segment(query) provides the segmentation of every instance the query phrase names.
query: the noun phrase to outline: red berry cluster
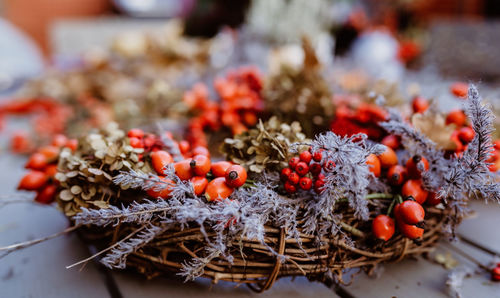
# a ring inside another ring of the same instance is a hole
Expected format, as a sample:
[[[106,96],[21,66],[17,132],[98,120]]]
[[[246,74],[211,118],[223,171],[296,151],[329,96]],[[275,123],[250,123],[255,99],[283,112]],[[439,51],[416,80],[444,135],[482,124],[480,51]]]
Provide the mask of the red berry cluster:
[[[296,193],[298,189],[307,190],[313,189],[318,194],[322,192],[325,184],[325,176],[323,171],[330,171],[337,165],[331,160],[325,160],[323,157],[323,152],[320,150],[313,153],[310,147],[309,150],[303,151],[300,153],[298,157],[292,157],[289,161],[289,166],[281,170],[281,180],[284,184],[285,191],[290,194]]]
[[[184,102],[196,116],[191,118],[188,126],[189,140],[194,146],[207,146],[207,139],[204,133],[205,129],[216,131],[223,127],[230,128],[233,134],[238,134],[246,131],[248,127],[255,125],[258,119],[257,114],[263,110],[263,102],[260,92],[262,88],[262,79],[256,68],[252,67],[243,67],[229,73],[225,78],[218,78],[214,80],[214,88],[220,98],[219,102],[209,100],[209,94],[208,89],[204,84],[200,83],[193,86],[193,88],[185,93],[183,99]]]
[[[376,238],[386,241],[390,239],[395,232],[395,227],[397,226],[401,234],[411,239],[418,239],[422,237],[424,230],[422,226],[424,219],[425,212],[422,205],[425,203],[431,206],[439,204],[442,200],[437,197],[436,193],[429,192],[423,188],[422,175],[422,171],[427,171],[429,168],[429,163],[423,156],[416,155],[409,159],[403,164],[399,164],[397,156],[392,148],[386,146],[386,150],[381,154],[372,158],[367,159],[370,169],[375,176],[385,176],[389,183],[394,189],[393,193],[400,193],[405,200],[401,202],[394,201],[395,206],[393,210],[394,220],[388,215],[378,215],[372,223],[372,230]]]
[[[378,123],[386,120],[389,114],[382,108],[373,104],[360,102],[357,106],[353,106],[348,102],[339,101],[337,107],[335,114],[335,118],[332,122],[330,127],[333,132],[339,135],[344,136],[344,135],[351,136],[358,133],[363,133],[373,140],[379,140],[383,137],[385,133],[382,127],[380,127]]]
[[[32,154],[24,167],[30,170],[21,180],[18,186],[19,190],[37,191],[35,199],[38,203],[49,204],[54,201],[57,190],[58,182],[54,179],[57,172],[57,162],[60,150],[63,146],[75,151],[77,146],[77,140],[67,138],[63,135],[54,135],[51,145],[42,147]]]

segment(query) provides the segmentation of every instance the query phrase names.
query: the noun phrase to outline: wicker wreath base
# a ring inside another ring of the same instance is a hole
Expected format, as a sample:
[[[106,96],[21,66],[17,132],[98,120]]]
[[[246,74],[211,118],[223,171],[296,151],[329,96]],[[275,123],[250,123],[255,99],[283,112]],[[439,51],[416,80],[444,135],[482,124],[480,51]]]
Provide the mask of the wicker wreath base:
[[[428,207],[425,231],[422,240],[414,241],[399,235],[386,242],[377,241],[370,237],[365,237],[371,240],[354,240],[354,247],[339,238],[323,239],[323,245],[319,247],[314,236],[300,234],[301,249],[297,239],[286,239],[286,230],[266,225],[266,244],[285,258],[280,258],[259,241],[244,238],[226,245],[234,259],[232,263],[222,258],[212,259],[206,266],[201,276],[212,279],[213,283],[223,280],[238,283],[244,283],[257,292],[268,290],[278,278],[289,276],[305,276],[309,279],[326,283],[344,283],[342,277],[344,269],[357,268],[370,274],[378,263],[397,262],[408,256],[420,255],[431,251],[441,236],[441,230],[448,210]],[[199,227],[180,230],[170,230],[160,235],[137,251],[129,255],[126,262],[127,268],[133,268],[148,278],[179,273],[185,263],[194,258],[203,258],[207,242]],[[114,227],[105,228],[85,227],[79,230],[81,237],[87,242],[104,248],[112,245],[138,228],[127,224]],[[366,249],[355,248],[359,242],[372,241],[360,246]],[[207,232],[210,239],[216,233]],[[352,225],[357,222],[353,218]],[[326,273],[331,272],[334,276]]]

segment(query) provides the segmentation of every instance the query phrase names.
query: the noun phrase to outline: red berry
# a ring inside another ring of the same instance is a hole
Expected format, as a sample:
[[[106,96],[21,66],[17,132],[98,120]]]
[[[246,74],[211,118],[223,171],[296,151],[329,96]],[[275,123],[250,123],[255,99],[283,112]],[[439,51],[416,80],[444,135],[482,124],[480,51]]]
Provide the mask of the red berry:
[[[439,197],[438,197],[437,193],[433,192],[429,193],[427,198],[426,203],[427,204],[431,206],[433,206],[437,205],[441,202],[441,198]]]
[[[57,186],[54,184],[49,184],[44,187],[38,190],[37,192],[37,196],[35,197],[35,201],[36,201],[43,204],[49,204],[53,202],[54,201],[57,190]]]
[[[450,92],[457,97],[464,99],[467,98],[468,90],[468,84],[463,82],[454,82],[450,87]]]
[[[429,168],[429,164],[426,158],[419,155],[415,155],[406,162],[406,167],[410,178],[418,179],[421,178],[421,170],[418,168],[423,167],[424,172],[425,170],[426,172]]]
[[[321,173],[317,175],[316,178],[318,180],[323,180],[324,182],[325,178],[325,175],[322,173]]]
[[[319,162],[322,160],[322,150],[314,152],[313,156],[312,157],[314,161]]]
[[[417,224],[423,222],[425,214],[424,208],[418,203],[415,201],[411,200],[407,200],[400,204],[399,211],[402,220],[407,224],[414,225],[412,224]]]
[[[288,180],[289,176],[292,172],[293,171],[289,168],[283,168],[281,172],[281,176],[280,176],[282,181],[284,182]]]
[[[134,137],[139,139],[143,138],[144,134],[144,131],[140,129],[136,128],[129,130],[127,135],[128,135],[129,138]]]
[[[52,139],[51,145],[58,147],[64,147],[68,140],[66,136],[62,134],[56,134]]]
[[[309,171],[309,166],[304,162],[300,162],[296,165],[295,169],[297,173],[301,176],[302,176],[306,175]]]
[[[48,180],[49,177],[43,172],[39,171],[35,171],[31,170],[33,171],[28,172],[21,180],[18,186],[19,191],[20,190],[37,190],[44,186]]]
[[[307,163],[305,164],[309,164],[312,158],[312,154],[308,151],[302,151],[304,152],[300,153],[299,157],[301,161]]]
[[[77,149],[78,145],[78,140],[76,139],[70,139],[66,142],[65,147],[66,147],[72,150],[73,151],[75,151]]]
[[[475,131],[471,128],[466,126],[459,129],[458,134],[459,139],[464,143],[466,144],[470,143],[473,139],[475,135]]]
[[[299,185],[301,189],[306,190],[307,190],[311,189],[312,185],[312,180],[310,178],[306,177],[302,177],[299,181]]]
[[[319,163],[311,163],[309,167],[309,171],[315,176],[319,175],[321,173],[322,167]]]
[[[424,189],[422,185],[422,181],[414,179],[415,180],[409,180],[405,182],[402,188],[402,195],[405,197],[413,197],[419,204],[423,204],[426,200],[428,195],[428,192]]]
[[[210,171],[211,167],[211,163],[210,158],[204,155],[195,155],[190,162],[190,165],[192,169],[194,174],[198,176],[204,176]]]
[[[418,96],[413,99],[412,104],[413,112],[416,113],[424,113],[429,107],[429,101],[426,99],[420,96]]]
[[[390,217],[386,215],[379,215],[373,220],[372,225],[372,231],[376,238],[381,240],[388,241],[393,235],[395,231],[395,225],[394,220]]]
[[[455,110],[450,111],[446,118],[446,124],[454,124],[458,127],[460,127],[464,126],[467,118],[465,114],[462,110],[457,109]]]
[[[493,141],[494,149],[499,150],[500,150],[500,140],[495,140],[494,143]]]
[[[325,183],[324,180],[321,180],[319,179],[314,182],[314,188],[315,192],[319,194],[323,192]]]
[[[28,161],[25,166],[25,168],[29,169],[38,170],[43,170],[47,165],[47,157],[41,153],[35,153],[31,155]]]
[[[394,150],[398,149],[401,145],[400,139],[397,136],[393,135],[388,135],[382,139],[381,143],[386,146],[389,147]]]
[[[284,186],[285,190],[289,193],[292,194],[296,192],[297,190],[296,186],[291,183],[289,182],[291,181],[287,181]]]
[[[130,146],[134,148],[143,148],[143,144],[141,139],[134,137],[130,137],[129,140]]]
[[[492,275],[492,280],[495,281],[500,281],[500,266],[495,267],[497,268],[492,269],[491,273]]]
[[[387,175],[387,179],[388,179],[390,184],[397,186],[397,185],[401,185],[405,180],[407,175],[406,170],[403,166],[399,165],[394,165],[388,169]]]
[[[334,161],[330,160],[329,160],[324,163],[323,168],[326,170],[324,171],[332,172],[336,165]]]
[[[298,184],[298,183],[300,179],[299,175],[295,172],[292,172],[288,177],[288,182],[289,182],[294,185]]]
[[[245,184],[247,177],[247,171],[242,166],[238,165],[231,165],[226,171],[225,175],[226,183],[230,186],[235,188],[243,186]]]
[[[291,169],[295,170],[295,168],[300,161],[300,158],[298,157],[294,157],[289,160],[289,165]]]

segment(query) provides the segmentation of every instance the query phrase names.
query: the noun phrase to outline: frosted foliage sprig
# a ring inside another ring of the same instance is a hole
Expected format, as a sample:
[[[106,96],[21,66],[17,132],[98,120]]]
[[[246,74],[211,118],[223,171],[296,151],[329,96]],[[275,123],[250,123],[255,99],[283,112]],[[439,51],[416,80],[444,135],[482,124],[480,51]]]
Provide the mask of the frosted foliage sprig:
[[[158,226],[152,224],[148,224],[146,228],[140,232],[136,236],[121,242],[115,247],[104,257],[100,261],[102,264],[111,269],[113,268],[124,269],[126,266],[126,260],[128,255],[129,255],[153,240],[157,236],[164,232],[167,228]]]
[[[500,203],[500,185],[490,173],[488,167],[488,160],[493,149],[491,141],[491,134],[493,131],[493,114],[489,108],[482,104],[478,91],[475,86],[471,84],[468,91],[468,96],[466,108],[466,113],[470,119],[475,135],[473,139],[461,156],[454,158],[451,165],[450,170],[444,177],[444,182],[439,192],[440,196],[447,200],[451,207],[455,209],[459,216],[464,214],[467,211],[465,207],[467,200],[471,198],[490,200]]]
[[[395,135],[400,136],[403,147],[407,150],[410,156],[419,155],[425,157],[429,163],[429,170],[424,172],[423,177],[424,187],[431,191],[437,191],[444,181],[445,174],[449,171],[450,165],[450,161],[446,159],[443,151],[439,149],[435,143],[422,133],[418,131],[408,123],[403,120],[398,112],[392,109],[391,109],[389,114],[390,116],[389,121],[381,123],[380,124],[388,133]]]
[[[374,177],[366,163],[366,159],[369,154],[378,154],[382,153],[384,149],[382,146],[368,142],[366,134],[357,134],[350,137],[342,137],[330,132],[326,133],[318,135],[311,145],[312,150],[315,151],[323,149],[323,158],[326,160],[331,160],[335,162],[336,166],[326,171],[325,176],[325,184],[323,192],[314,200],[310,200],[306,202],[306,220],[307,224],[304,230],[308,233],[318,230],[318,223],[322,223],[321,229],[322,233],[331,233],[335,234],[338,230],[332,217],[336,202],[341,199],[347,199],[351,208],[355,211],[355,216],[360,219],[365,220],[369,219],[368,201],[364,199],[367,194],[369,188],[370,182]]]

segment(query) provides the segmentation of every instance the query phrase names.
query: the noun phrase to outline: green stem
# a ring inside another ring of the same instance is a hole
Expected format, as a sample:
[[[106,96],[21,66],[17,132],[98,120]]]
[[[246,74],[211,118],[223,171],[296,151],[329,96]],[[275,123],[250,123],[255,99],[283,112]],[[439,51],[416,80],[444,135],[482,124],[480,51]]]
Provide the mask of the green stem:
[[[373,194],[369,194],[364,198],[367,199],[391,199],[395,196],[393,194],[379,193],[371,193]]]
[[[358,237],[363,238],[365,237],[365,234],[363,232],[356,228],[346,223],[341,221],[340,224],[342,228],[343,229],[348,232]]]
[[[387,212],[387,216],[391,216],[390,215],[394,207],[397,200],[397,198],[394,198],[391,203],[389,207]]]

